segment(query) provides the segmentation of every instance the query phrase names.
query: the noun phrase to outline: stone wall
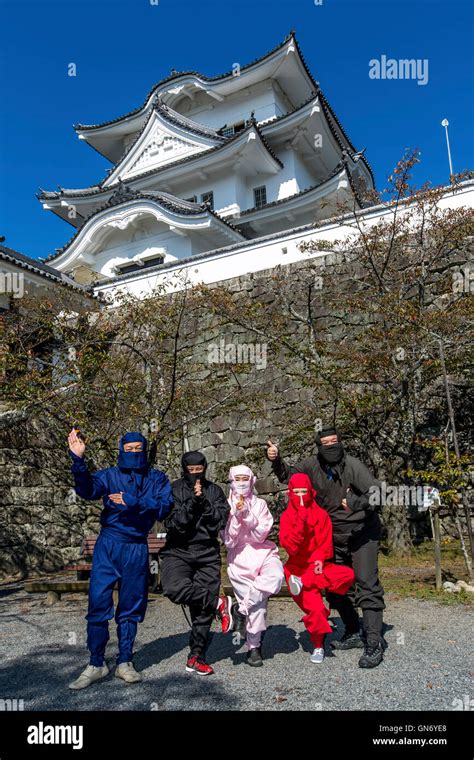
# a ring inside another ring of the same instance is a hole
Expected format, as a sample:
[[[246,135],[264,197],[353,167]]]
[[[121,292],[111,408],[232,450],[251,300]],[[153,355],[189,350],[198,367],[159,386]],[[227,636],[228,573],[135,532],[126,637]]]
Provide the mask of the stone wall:
[[[79,551],[83,536],[98,530],[98,506],[79,500],[71,486],[68,457],[64,449],[51,442],[46,435],[39,419],[34,417],[28,419],[14,412],[2,412],[0,416],[0,577],[19,573],[24,577],[30,574],[50,572],[59,569],[79,556]]]
[[[99,505],[85,502],[77,498],[72,488],[69,459],[64,441],[51,441],[45,433],[40,418],[27,419],[13,412],[2,412],[0,419],[0,576],[18,573],[25,575],[53,571],[78,558],[83,537],[98,530]],[[209,461],[208,475],[224,486],[229,465],[245,462],[258,474],[257,491],[270,502],[275,516],[275,533],[279,515],[284,506],[284,489],[271,474],[271,467],[265,456],[265,444],[269,436],[280,444],[284,453],[295,459],[312,451],[314,446],[312,427],[317,416],[324,416],[324,410],[314,406],[311,390],[290,377],[274,359],[269,350],[266,369],[253,370],[261,388],[258,415],[243,407],[227,413],[218,409],[206,419],[196,421],[187,429],[187,442],[190,449],[200,449]],[[223,333],[209,315],[203,319],[201,314],[192,313],[187,316],[187,344],[191,355],[202,360],[201,378],[204,383],[208,374],[220,370],[207,362],[208,344],[223,339],[227,342],[254,343],[258,338],[241,328],[233,328]],[[224,283],[236,300],[244,292],[270,308],[276,297],[272,271],[246,275]],[[289,421],[303,417],[308,420],[308,438],[295,440],[291,438]],[[183,445],[180,440],[174,447],[168,472],[171,478],[178,476]],[[288,266],[288,273],[297,288],[299,279],[308,277],[303,264]],[[326,327],[337,341],[341,336],[341,327],[337,323]],[[332,257],[326,256],[318,260],[321,267],[332,264]],[[348,442],[352,454],[365,456]],[[163,459],[158,451],[158,467]]]
[[[49,441],[39,417],[25,418],[15,412],[4,411],[0,417],[0,577],[18,572],[24,575],[54,571],[79,558],[82,537],[98,531],[99,506],[79,499],[73,490],[69,459],[64,441]],[[217,413],[188,426],[188,448],[202,450],[209,462],[208,475],[225,487],[228,468],[234,464],[246,462],[258,474],[257,491],[272,504],[276,520],[274,536],[284,501],[282,496],[284,489],[271,474],[270,464],[265,458],[265,442],[270,435],[279,439],[284,432],[286,416],[300,412],[310,395],[308,389],[296,388],[268,356],[266,369],[256,370],[258,381],[264,385],[263,413],[255,417],[246,412]],[[219,368],[208,363],[207,356],[209,341],[255,342],[255,336],[238,327],[223,333],[213,325],[212,317],[189,313],[187,317],[187,345],[191,353],[202,362],[201,378],[203,382],[210,372],[218,372]],[[243,290],[268,305],[276,298],[270,271],[240,277],[224,283],[236,299]],[[168,473],[171,478],[178,477],[183,446],[181,440],[174,448],[175,455]],[[294,265],[290,268],[296,274],[302,265]],[[157,467],[163,461],[158,451]],[[301,441],[302,452],[307,442]]]

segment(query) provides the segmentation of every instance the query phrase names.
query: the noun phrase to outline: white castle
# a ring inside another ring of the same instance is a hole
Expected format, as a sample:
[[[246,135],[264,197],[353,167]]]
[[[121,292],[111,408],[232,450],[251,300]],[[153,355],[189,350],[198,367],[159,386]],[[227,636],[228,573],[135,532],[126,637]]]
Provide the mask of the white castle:
[[[357,152],[306,64],[293,32],[280,45],[254,62],[211,78],[194,71],[174,72],[154,86],[140,107],[111,121],[94,125],[75,124],[76,135],[113,164],[99,184],[80,189],[41,190],[38,196],[44,207],[76,227],[72,238],[48,260],[48,265],[79,284],[92,284],[95,293],[125,289],[137,295],[146,294],[175,271],[187,269],[193,281],[214,282],[300,260],[299,242],[315,236],[316,222],[326,237],[339,237],[340,224],[331,220],[342,202],[372,217],[384,212],[378,206],[363,210],[365,193],[374,188],[373,174],[363,152]]]

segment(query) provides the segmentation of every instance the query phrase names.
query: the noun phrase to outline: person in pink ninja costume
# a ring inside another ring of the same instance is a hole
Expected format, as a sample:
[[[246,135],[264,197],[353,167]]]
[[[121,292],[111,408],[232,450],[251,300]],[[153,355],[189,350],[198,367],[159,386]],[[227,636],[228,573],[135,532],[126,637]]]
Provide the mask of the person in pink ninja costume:
[[[284,578],[283,568],[276,544],[267,538],[273,524],[273,518],[265,501],[257,496],[254,492],[256,477],[250,468],[244,465],[239,465],[231,468],[229,472],[230,490],[228,499],[231,509],[223,535],[223,540],[227,549],[228,565],[227,570],[238,604],[235,617],[237,621],[236,630],[242,631],[246,629],[247,663],[255,667],[263,665],[261,646],[262,633],[266,630],[266,618],[268,599],[270,595],[278,594]],[[240,618],[241,628],[237,627]]]

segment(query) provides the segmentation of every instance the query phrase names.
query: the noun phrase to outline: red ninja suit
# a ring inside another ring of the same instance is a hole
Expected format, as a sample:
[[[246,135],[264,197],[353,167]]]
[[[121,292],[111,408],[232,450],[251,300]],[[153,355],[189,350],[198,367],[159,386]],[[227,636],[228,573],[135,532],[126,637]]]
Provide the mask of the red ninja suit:
[[[321,593],[322,588],[337,594],[345,595],[356,577],[352,568],[327,561],[333,558],[332,523],[328,513],[315,502],[316,493],[308,476],[302,473],[296,473],[288,480],[289,498],[287,509],[283,512],[280,522],[280,542],[289,555],[284,570],[287,585],[290,574],[301,578],[303,589],[298,596],[292,595],[293,599],[306,614],[302,619],[316,649],[324,646],[324,635],[332,631],[328,621],[330,612],[324,604]],[[294,488],[307,488],[307,494],[294,494]]]

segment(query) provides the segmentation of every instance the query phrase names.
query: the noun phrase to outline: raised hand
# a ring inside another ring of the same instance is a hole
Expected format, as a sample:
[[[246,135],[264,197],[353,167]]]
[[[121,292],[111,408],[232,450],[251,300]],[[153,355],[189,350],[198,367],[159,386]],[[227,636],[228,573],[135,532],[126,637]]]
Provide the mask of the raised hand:
[[[194,494],[197,496],[201,496],[202,494],[202,485],[200,481],[201,480],[197,480],[194,485]]]
[[[279,451],[277,446],[269,439],[267,442],[267,449],[266,454],[267,458],[271,461],[273,461],[277,459],[279,455]]]
[[[237,501],[236,508],[239,511],[243,510],[243,509],[245,505],[245,500],[243,495],[242,494],[239,496],[239,500]]]
[[[74,427],[68,435],[68,442],[69,448],[73,453],[82,458],[84,456],[85,448],[85,443],[82,439],[78,437],[77,432]]]

